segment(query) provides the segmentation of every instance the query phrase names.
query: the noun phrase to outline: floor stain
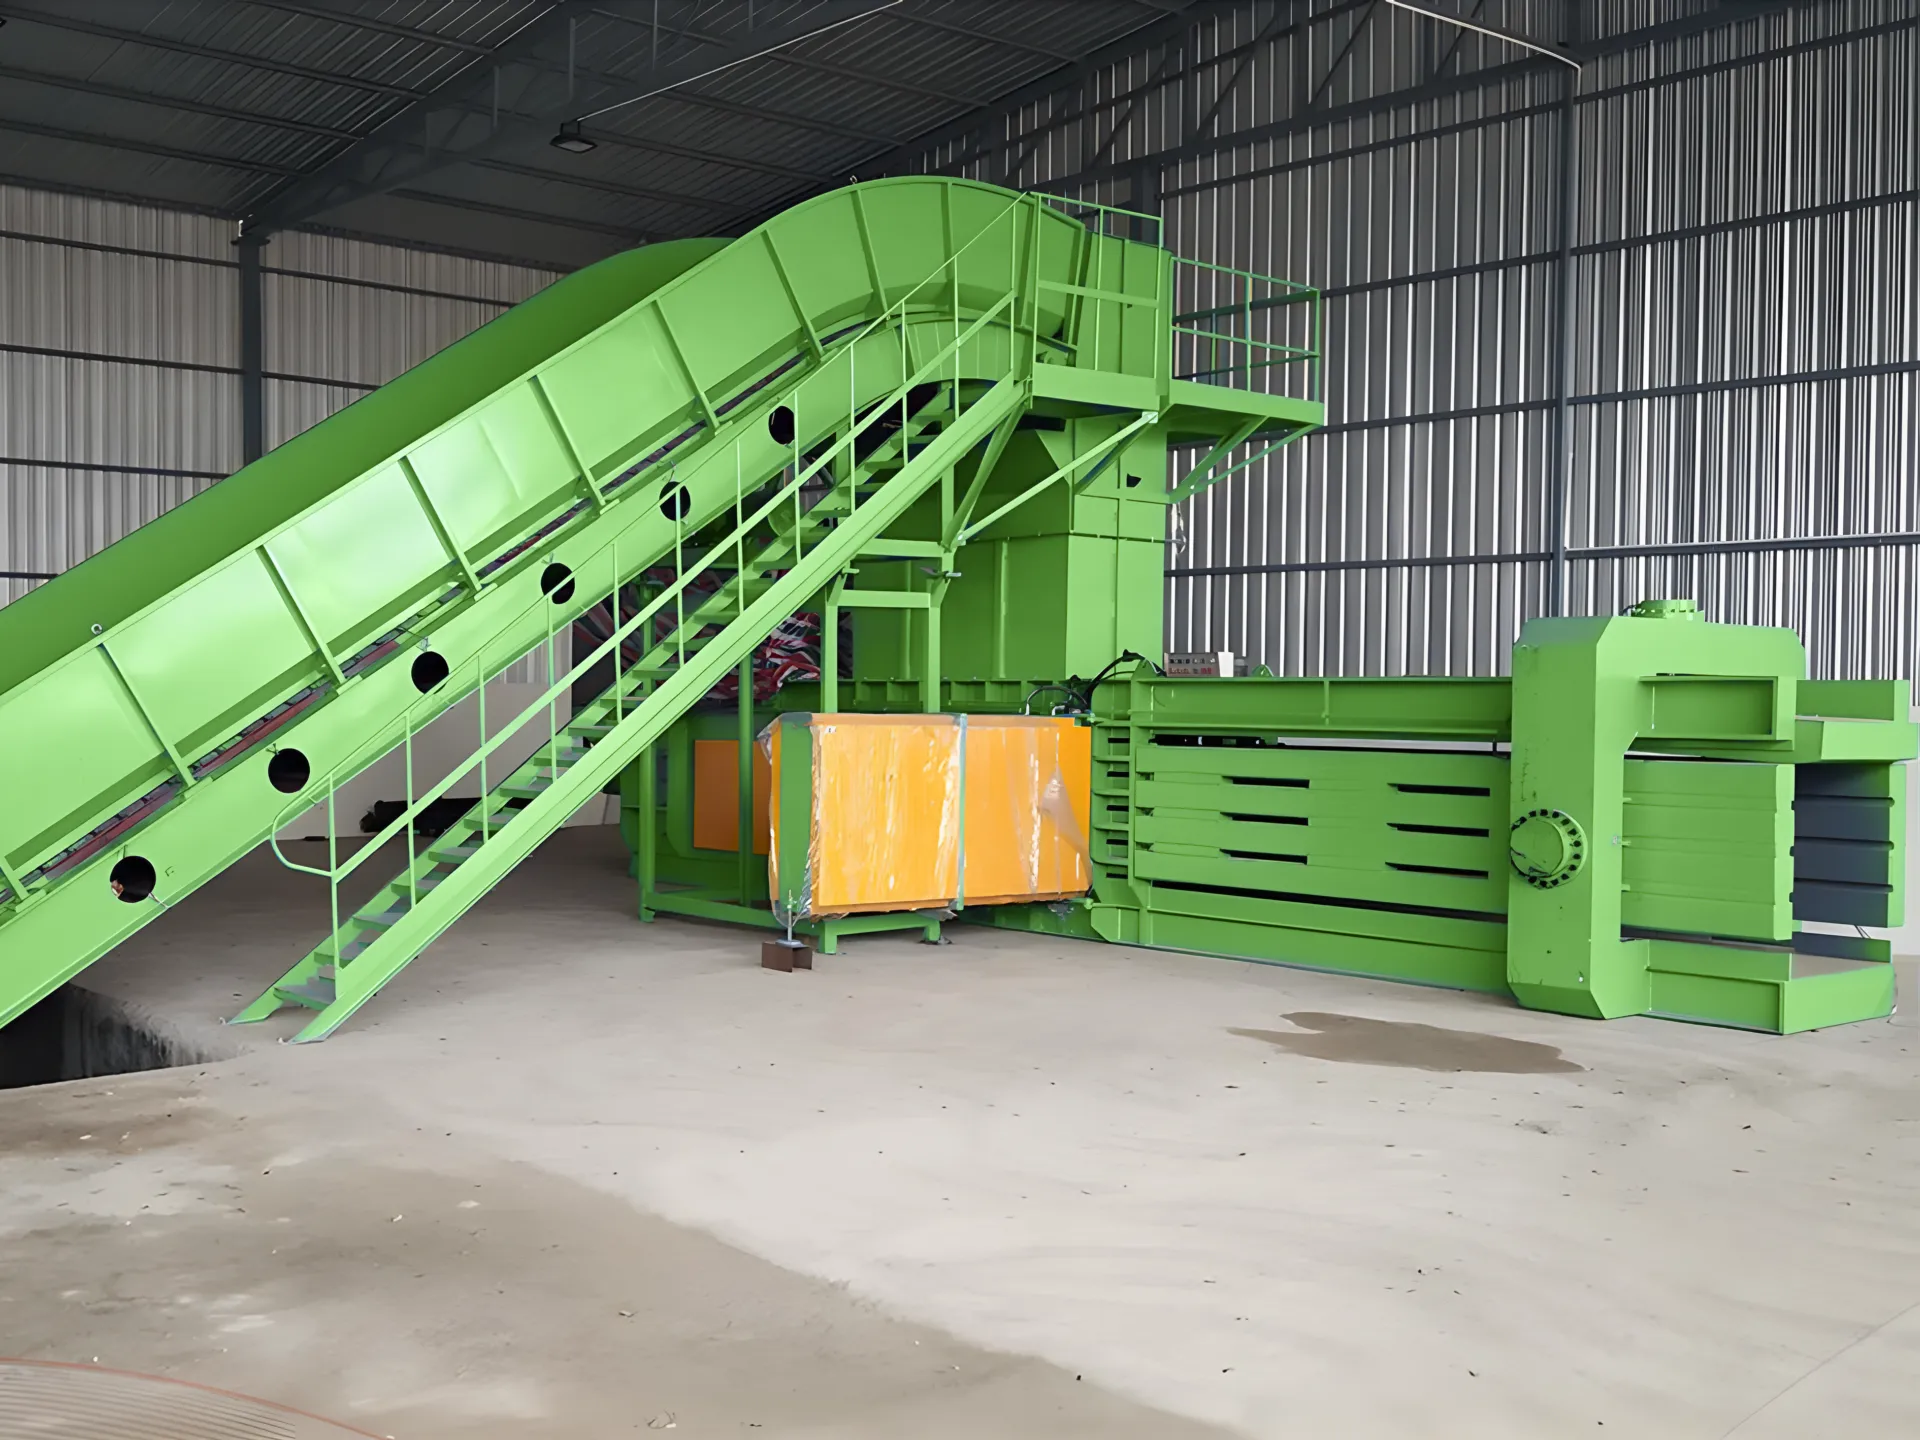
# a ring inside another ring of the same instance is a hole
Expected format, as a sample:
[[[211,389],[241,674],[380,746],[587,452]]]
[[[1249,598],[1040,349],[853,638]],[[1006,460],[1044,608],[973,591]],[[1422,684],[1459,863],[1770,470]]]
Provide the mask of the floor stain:
[[[1300,1029],[1284,1031],[1231,1027],[1228,1033],[1265,1042],[1290,1053],[1318,1059],[1447,1073],[1470,1072],[1513,1074],[1582,1073],[1584,1067],[1564,1058],[1558,1047],[1475,1031],[1450,1029],[1412,1022],[1395,1022],[1323,1012],[1295,1012],[1282,1017]]]
[[[124,1155],[157,1148],[202,1142],[218,1132],[224,1121],[206,1110],[197,1096],[181,1092],[176,1081],[163,1090],[146,1094],[134,1075],[94,1080],[12,1090],[0,1094],[0,1156],[73,1152]],[[102,1105],[97,1097],[114,1095],[116,1085],[123,1095],[119,1102]]]

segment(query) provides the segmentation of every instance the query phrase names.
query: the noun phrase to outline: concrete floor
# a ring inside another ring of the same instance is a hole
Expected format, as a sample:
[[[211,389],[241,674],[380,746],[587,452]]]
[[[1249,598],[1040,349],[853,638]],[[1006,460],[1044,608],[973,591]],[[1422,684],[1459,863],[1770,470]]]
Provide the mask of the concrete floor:
[[[1641,1020],[1597,1024],[1528,1013],[1489,999],[1255,965],[958,929],[950,948],[875,937],[793,976],[758,970],[753,934],[632,918],[617,838],[605,829],[566,832],[324,1046],[278,1047],[296,1017],[237,1032],[214,1024],[318,937],[324,893],[256,856],[89,974],[87,983],[232,1056],[189,1068],[0,1093],[0,1351],[180,1376],[280,1400],[407,1440],[681,1433],[693,1436],[1364,1436],[1905,1437],[1920,1430],[1920,1038],[1914,1018],[1783,1039]]]

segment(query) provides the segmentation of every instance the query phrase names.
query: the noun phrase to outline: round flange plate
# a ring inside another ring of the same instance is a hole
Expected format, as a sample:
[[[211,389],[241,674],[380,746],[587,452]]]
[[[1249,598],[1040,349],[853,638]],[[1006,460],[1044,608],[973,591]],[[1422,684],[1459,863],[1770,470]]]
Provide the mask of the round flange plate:
[[[1510,859],[1515,871],[1529,884],[1541,889],[1553,888],[1565,883],[1578,873],[1586,858],[1586,843],[1583,830],[1572,816],[1559,809],[1543,807],[1529,810],[1513,821],[1510,831]]]

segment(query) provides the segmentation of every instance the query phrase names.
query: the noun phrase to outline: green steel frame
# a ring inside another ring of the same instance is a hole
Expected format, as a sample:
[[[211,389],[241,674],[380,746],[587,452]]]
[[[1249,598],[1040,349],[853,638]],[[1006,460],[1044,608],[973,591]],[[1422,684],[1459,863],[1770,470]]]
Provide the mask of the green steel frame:
[[[1903,682],[1806,682],[1800,641],[1786,630],[1706,624],[1690,605],[1663,602],[1621,617],[1531,620],[1515,648],[1513,680],[1173,680],[1138,671],[1101,693],[1095,718],[1094,892],[1070,920],[1035,911],[995,918],[1029,928],[1501,993],[1531,1007],[1593,1017],[1650,1014],[1785,1033],[1888,1014],[1894,997],[1889,944],[1834,929],[1903,923],[1904,765],[1917,750]]]
[[[1905,766],[1917,743],[1898,682],[1811,682],[1790,632],[1708,624],[1686,602],[1650,602],[1626,616],[1529,621],[1507,680],[1171,679],[1117,657],[1159,655],[1168,508],[1319,424],[1318,293],[1275,278],[1175,261],[1148,217],[963,182],[914,178],[855,186],[790,210],[741,240],[651,247],[586,270],[0,614],[0,1022],[10,1019],[260,842],[331,889],[331,927],[236,1019],[304,1006],[303,1040],[328,1035],[591,797],[618,779],[641,910],[776,925],[751,833],[751,745],[777,707],[752,703],[752,655],[779,623],[803,608],[823,614],[823,679],[775,697],[780,710],[1008,711],[1059,700],[1093,727],[1092,892],[1074,904],[968,911],[979,923],[1485,990],[1576,1016],[1651,1014],[1785,1032],[1887,1014],[1894,993],[1887,945],[1859,929],[1901,923]],[[691,844],[692,741],[716,735],[738,744],[738,846],[726,854]],[[405,755],[404,813],[348,854],[334,823],[339,785],[394,750]],[[470,693],[479,711],[474,753],[438,784],[414,785],[413,738]],[[487,723],[486,682],[539,649],[551,684],[503,728]],[[907,927],[938,939],[943,912],[806,921],[825,950],[850,932]],[[614,633],[557,674],[556,637],[610,595]],[[475,773],[481,799],[448,833],[416,849],[414,823]],[[326,864],[304,864],[274,837],[316,805],[329,817]],[[341,884],[372,862],[398,871],[370,902],[345,911]],[[534,727],[542,744],[523,765],[499,761],[509,737]],[[723,714],[702,699],[731,670],[741,699]],[[1272,391],[1283,366],[1304,368],[1303,399]]]
[[[1905,771],[1918,743],[1903,681],[1804,681],[1804,653],[1791,631],[1707,624],[1687,602],[1653,602],[1623,617],[1530,621],[1516,647],[1513,679],[1172,679],[1135,665],[1093,693],[1092,893],[1076,904],[969,911],[967,920],[1075,938],[1160,947],[1509,995],[1531,1007],[1598,1018],[1644,1014],[1785,1033],[1888,1015],[1895,997],[1890,945],[1860,932],[1903,923]],[[688,751],[678,736],[661,811],[631,785],[623,818],[632,841],[646,813],[657,815],[643,897],[712,861],[690,847]],[[944,709],[1014,710],[1041,683],[947,679]],[[872,679],[841,686],[846,709],[899,712],[925,708],[921,681]],[[754,858],[746,907],[711,889],[681,912],[774,925],[763,866]],[[797,686],[785,708],[811,709],[816,693]],[[710,715],[685,732],[718,735],[720,716]]]
[[[0,614],[0,754],[8,760],[0,829],[0,1023],[13,1017],[306,810],[325,807],[330,844],[319,874],[333,891],[333,929],[236,1018],[251,1021],[287,1004],[317,1010],[299,1039],[324,1037],[686,712],[786,616],[811,603],[917,625],[917,653],[937,677],[947,593],[961,613],[991,603],[960,577],[955,554],[1029,514],[1085,504],[1096,472],[1143,474],[1175,443],[1209,447],[1236,433],[1292,438],[1320,422],[1318,403],[1180,378],[1173,372],[1171,260],[1162,249],[1116,236],[1110,212],[965,182],[910,177],[851,187],[789,210],[742,239],[653,246],[581,272]],[[458,829],[416,855],[412,822],[454,782],[414,790],[412,739],[437,716],[570,625],[585,609],[663,563],[677,578],[507,727],[544,726],[539,752],[501,777],[484,716],[469,767],[482,775],[483,799]],[[402,816],[344,860],[334,821],[337,786],[394,749],[407,753],[408,795]],[[400,844],[399,873],[369,905],[341,914],[340,882]],[[614,683],[563,720],[569,687],[610,656]],[[638,666],[620,665],[621,641],[644,633],[650,649]],[[885,584],[886,566],[911,568],[909,583]],[[710,595],[694,592],[697,577],[725,573]],[[1255,336],[1217,341],[1251,351]]]

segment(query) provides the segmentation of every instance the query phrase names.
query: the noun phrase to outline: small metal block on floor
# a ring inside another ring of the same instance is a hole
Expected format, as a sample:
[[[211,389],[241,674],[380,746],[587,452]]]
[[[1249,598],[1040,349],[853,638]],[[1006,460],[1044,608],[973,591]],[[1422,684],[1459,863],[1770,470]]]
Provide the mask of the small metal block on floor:
[[[804,942],[781,939],[764,941],[761,950],[761,963],[763,968],[785,972],[790,972],[796,969],[811,970],[813,966],[814,949]]]

